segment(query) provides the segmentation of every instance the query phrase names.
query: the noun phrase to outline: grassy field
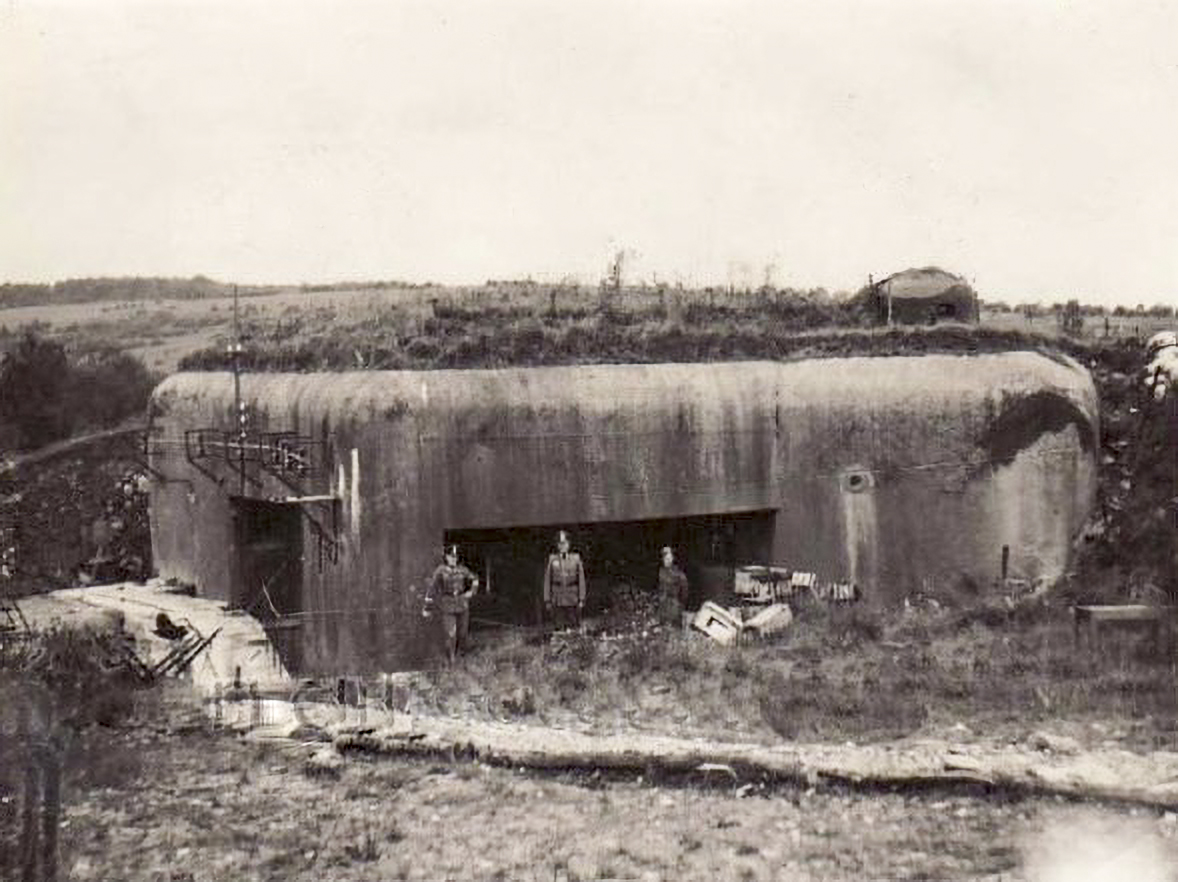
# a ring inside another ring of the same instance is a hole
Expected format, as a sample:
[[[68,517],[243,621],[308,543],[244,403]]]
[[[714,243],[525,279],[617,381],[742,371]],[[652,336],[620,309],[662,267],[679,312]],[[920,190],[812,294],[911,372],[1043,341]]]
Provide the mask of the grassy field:
[[[997,600],[963,609],[927,608],[880,614],[853,608],[805,608],[783,639],[728,650],[700,634],[658,633],[612,640],[573,636],[534,646],[522,639],[488,634],[480,647],[454,667],[434,670],[419,695],[424,711],[490,719],[513,717],[604,733],[628,730],[774,743],[781,740],[877,742],[916,737],[1023,741],[1045,726],[1093,747],[1109,742],[1140,749],[1178,749],[1176,666],[1172,644],[1159,650],[1136,635],[1117,635],[1100,651],[1074,644],[1067,597],[1013,611]]]
[[[1160,330],[1174,330],[1178,325],[1174,319],[1148,315],[1098,316],[1082,316],[1082,327],[1076,336],[1079,340],[1088,342],[1128,340],[1144,341]],[[981,326],[1001,330],[1020,331],[1048,336],[1063,336],[1059,320],[1053,314],[1028,317],[1017,311],[1006,312],[991,310],[982,310]]]
[[[750,292],[630,288],[616,294],[585,287],[520,284],[460,287],[429,286],[342,287],[314,291],[291,287],[254,291],[240,300],[240,318],[252,348],[265,355],[258,363],[288,363],[295,370],[324,363],[359,367],[416,365],[436,358],[446,348],[436,338],[468,337],[468,348],[478,345],[479,331],[514,326],[525,342],[562,345],[574,353],[622,327],[657,335],[660,328],[681,328],[737,337],[770,333],[793,334],[835,326],[863,327],[863,318],[823,292],[770,291]],[[233,299],[225,295],[196,298],[160,298],[17,306],[0,309],[0,335],[36,328],[73,346],[110,342],[137,354],[154,372],[169,373],[187,356],[204,351],[207,364],[232,335]],[[1086,316],[1080,341],[1143,339],[1174,322],[1153,316],[1110,316],[1107,336],[1103,316]],[[1054,315],[1026,318],[1020,311],[983,310],[981,328],[1053,339],[1062,334]],[[632,349],[641,358],[641,340]],[[713,344],[724,355],[723,343]]]

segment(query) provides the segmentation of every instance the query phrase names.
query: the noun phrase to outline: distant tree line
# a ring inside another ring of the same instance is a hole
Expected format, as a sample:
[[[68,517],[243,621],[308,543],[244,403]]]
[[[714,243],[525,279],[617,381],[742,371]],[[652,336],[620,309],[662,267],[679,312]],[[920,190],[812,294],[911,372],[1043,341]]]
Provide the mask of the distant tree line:
[[[1107,315],[1119,317],[1131,317],[1174,318],[1176,314],[1175,307],[1164,304],[1156,304],[1147,308],[1143,303],[1133,307],[1119,305],[1113,308],[1095,304],[1079,304],[1079,314],[1085,316],[1100,316]],[[1003,301],[982,301],[981,306],[984,311],[1008,313],[1014,312],[1033,317],[1040,317],[1058,314],[1067,310],[1071,301],[1059,301],[1047,305],[1040,303],[1026,303],[1013,306]]]
[[[0,449],[29,450],[83,432],[115,426],[128,417],[144,411],[155,380],[139,359],[114,347],[104,346],[69,355],[62,345],[28,331],[0,356]]]
[[[140,301],[162,299],[197,299],[232,296],[234,286],[198,275],[188,279],[156,278],[98,278],[72,279],[48,284],[0,283],[0,308],[9,307],[109,301]],[[239,293],[244,296],[273,292],[280,289],[272,286],[240,286]]]

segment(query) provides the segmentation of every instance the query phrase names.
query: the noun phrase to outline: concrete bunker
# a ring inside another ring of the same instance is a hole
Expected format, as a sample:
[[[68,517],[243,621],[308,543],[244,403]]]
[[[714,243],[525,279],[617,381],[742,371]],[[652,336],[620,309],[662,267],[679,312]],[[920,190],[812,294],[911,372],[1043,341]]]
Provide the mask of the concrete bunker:
[[[870,300],[878,322],[882,324],[936,324],[940,322],[977,323],[980,315],[977,295],[965,279],[936,267],[906,269],[887,277],[873,285],[869,290]]]
[[[652,582],[661,544],[678,546],[697,601],[726,582],[734,565],[772,563],[859,585],[864,602],[883,606],[937,584],[991,585],[1002,572],[1026,580],[1059,576],[1094,498],[1098,400],[1089,374],[1068,358],[1016,353],[698,364],[618,365],[506,369],[243,375],[239,410],[230,373],[180,373],[165,380],[154,393],[151,438],[153,547],[160,574],[194,584],[201,595],[230,601],[269,619],[268,631],[298,672],[357,672],[418,666],[432,654],[433,639],[420,618],[423,586],[446,541],[458,541],[473,568],[490,567],[490,585],[512,621],[524,621],[556,528],[571,529],[598,599],[613,581]],[[272,574],[299,550],[298,561]]]

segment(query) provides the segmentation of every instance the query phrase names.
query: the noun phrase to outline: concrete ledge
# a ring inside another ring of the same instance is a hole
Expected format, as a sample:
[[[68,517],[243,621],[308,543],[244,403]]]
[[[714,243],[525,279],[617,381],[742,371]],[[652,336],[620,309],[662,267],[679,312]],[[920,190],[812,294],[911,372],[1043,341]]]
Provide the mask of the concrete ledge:
[[[93,622],[102,622],[113,628],[123,628],[136,639],[136,652],[148,663],[159,661],[173,648],[171,643],[155,634],[156,616],[163,611],[176,624],[193,626],[203,636],[219,631],[207,650],[200,654],[186,673],[198,692],[207,696],[215,693],[218,687],[231,683],[240,672],[241,682],[265,687],[292,682],[271,645],[261,623],[249,615],[228,609],[220,601],[174,593],[162,582],[122,583],[65,589],[18,600],[33,631],[62,626],[75,627]]]
[[[1175,615],[1175,608],[1140,604],[1121,604],[1117,605],[1081,605],[1073,607],[1074,643],[1079,646],[1083,634],[1089,646],[1099,641],[1100,629],[1107,624],[1119,627],[1139,628],[1148,632],[1154,641],[1155,647],[1159,646],[1163,628],[1173,622]]]

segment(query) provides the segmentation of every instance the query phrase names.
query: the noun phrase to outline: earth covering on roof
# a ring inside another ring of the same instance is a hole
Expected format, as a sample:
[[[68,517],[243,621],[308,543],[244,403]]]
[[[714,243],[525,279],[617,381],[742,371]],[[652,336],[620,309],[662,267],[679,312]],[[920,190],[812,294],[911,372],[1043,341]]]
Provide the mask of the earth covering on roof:
[[[908,298],[935,298],[951,292],[972,290],[964,278],[935,267],[908,269],[890,276],[884,281],[893,297]]]

